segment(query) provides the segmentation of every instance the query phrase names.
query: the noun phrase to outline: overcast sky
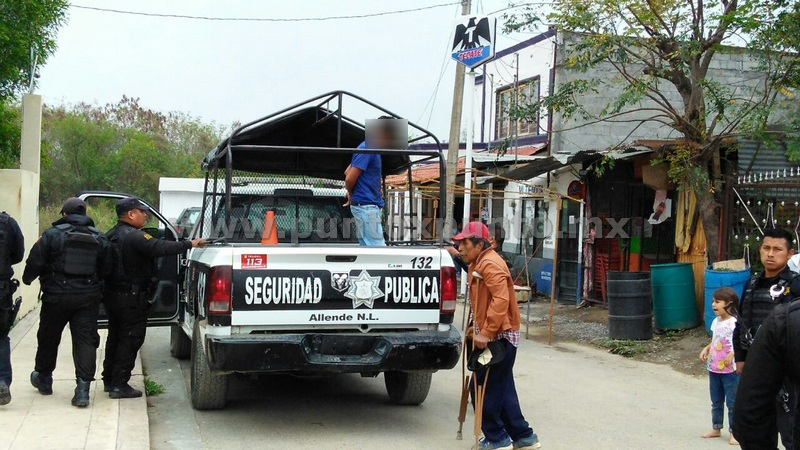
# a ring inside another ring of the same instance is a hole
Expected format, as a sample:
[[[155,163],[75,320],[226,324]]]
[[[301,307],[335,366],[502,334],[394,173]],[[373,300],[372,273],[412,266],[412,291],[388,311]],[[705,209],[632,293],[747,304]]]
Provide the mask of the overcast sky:
[[[67,22],[59,32],[57,51],[42,69],[38,92],[47,104],[86,102],[100,104],[118,101],[123,95],[139,97],[142,105],[160,111],[180,111],[228,126],[232,121],[249,121],[294,103],[331,90],[350,90],[426,127],[430,119],[430,130],[444,141],[448,135],[455,63],[448,55],[454,18],[460,14],[460,5],[450,5],[421,11],[376,17],[318,22],[225,22],[137,16],[70,8]],[[334,16],[392,11],[449,3],[445,0],[409,0],[403,1],[315,0],[272,1],[148,0],[75,0],[73,4],[154,13],[223,17],[300,18]],[[473,0],[473,12],[489,13],[509,6],[508,0]],[[498,16],[498,50],[534,36],[530,33],[507,36],[501,34],[501,12]],[[444,60],[444,70],[432,115],[425,108],[435,89]]]

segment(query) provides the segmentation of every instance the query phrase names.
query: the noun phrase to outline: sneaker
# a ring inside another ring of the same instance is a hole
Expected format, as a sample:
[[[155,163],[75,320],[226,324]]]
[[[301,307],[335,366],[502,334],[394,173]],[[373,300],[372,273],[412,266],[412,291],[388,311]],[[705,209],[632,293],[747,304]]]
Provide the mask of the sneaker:
[[[513,442],[513,449],[518,450],[535,450],[541,448],[542,446],[538,439],[539,438],[534,435],[528,437],[519,439]]]
[[[35,371],[33,371],[30,376],[30,380],[33,387],[34,387],[43,395],[53,395],[52,386],[53,380],[52,376],[46,376],[39,373]]]
[[[0,380],[0,405],[8,405],[11,401],[11,396],[9,387],[4,381]]]
[[[142,391],[133,388],[128,384],[127,383],[112,387],[109,392],[109,397],[113,399],[130,398],[137,398],[142,396]]]
[[[503,441],[495,442],[489,441],[484,437],[479,440],[477,448],[473,446],[473,450],[513,450],[511,438],[507,437]]]

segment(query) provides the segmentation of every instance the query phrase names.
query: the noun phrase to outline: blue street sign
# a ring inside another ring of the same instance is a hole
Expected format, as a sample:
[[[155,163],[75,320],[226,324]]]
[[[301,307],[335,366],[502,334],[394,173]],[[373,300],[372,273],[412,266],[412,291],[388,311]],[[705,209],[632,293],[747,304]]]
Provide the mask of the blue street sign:
[[[464,16],[456,21],[455,31],[452,48],[452,56],[457,62],[470,68],[474,68],[488,61],[493,58],[495,53],[496,19],[483,16]]]

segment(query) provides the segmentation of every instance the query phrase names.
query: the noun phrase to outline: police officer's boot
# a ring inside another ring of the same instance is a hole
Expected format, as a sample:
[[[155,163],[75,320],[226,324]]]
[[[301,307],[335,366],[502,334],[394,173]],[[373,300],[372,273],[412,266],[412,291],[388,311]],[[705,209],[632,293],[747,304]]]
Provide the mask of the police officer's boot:
[[[90,401],[90,381],[86,381],[80,378],[76,379],[77,386],[76,386],[74,395],[71,401],[71,405],[78,407],[85,407],[89,405]]]
[[[10,390],[8,384],[4,380],[0,380],[0,405],[8,405],[11,401],[11,397]]]
[[[41,394],[46,395],[50,395],[54,392],[52,390],[52,386],[53,380],[52,375],[43,375],[38,372],[34,371],[31,374],[30,379],[32,386],[36,388]]]
[[[109,397],[113,399],[128,398],[137,398],[142,396],[142,391],[135,389],[126,383],[121,384],[113,386],[109,392]]]

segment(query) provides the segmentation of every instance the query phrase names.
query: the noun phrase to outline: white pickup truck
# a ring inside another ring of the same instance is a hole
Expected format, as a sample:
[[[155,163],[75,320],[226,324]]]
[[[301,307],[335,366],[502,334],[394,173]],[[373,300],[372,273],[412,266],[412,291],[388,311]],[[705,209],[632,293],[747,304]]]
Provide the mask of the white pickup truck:
[[[374,377],[383,372],[389,397],[397,404],[421,404],[426,398],[434,371],[453,368],[459,357],[462,338],[452,324],[456,303],[456,271],[441,241],[391,242],[385,247],[359,247],[349,208],[341,206],[344,200],[343,174],[355,148],[364,138],[364,128],[341,114],[341,99],[359,99],[387,114],[394,114],[351,94],[335,91],[242,126],[205,157],[206,184],[202,214],[190,237],[210,238],[212,245],[191,250],[186,261],[160,261],[158,286],[153,301],[153,324],[173,323],[170,346],[173,357],[191,357],[191,402],[196,409],[220,409],[226,404],[227,376],[232,373],[286,373],[302,375],[353,373]],[[443,173],[442,151],[394,150],[384,157],[384,175],[410,170],[410,155],[439,159]],[[261,244],[268,211],[273,215],[278,235],[277,245]],[[163,223],[161,238],[178,239],[168,223]],[[337,109],[323,107],[324,100],[340,102]]]

